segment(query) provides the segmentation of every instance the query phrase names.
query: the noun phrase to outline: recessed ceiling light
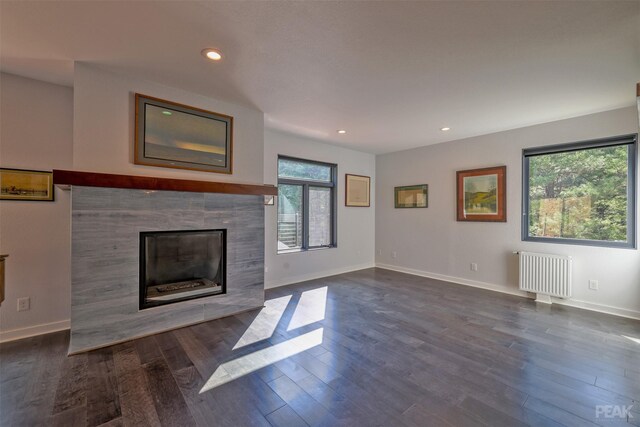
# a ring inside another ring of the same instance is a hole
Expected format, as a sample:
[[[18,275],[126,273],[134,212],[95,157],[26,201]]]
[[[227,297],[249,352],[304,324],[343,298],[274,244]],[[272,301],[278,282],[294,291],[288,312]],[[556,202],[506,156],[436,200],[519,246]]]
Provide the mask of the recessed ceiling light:
[[[167,116],[171,116],[173,114],[169,111],[162,111],[162,114]]]
[[[218,50],[210,48],[208,48],[201,51],[202,55],[206,57],[206,58],[214,61],[218,61],[222,59],[222,55],[221,54]]]
[[[442,131],[448,131],[452,128],[448,127],[444,127],[439,129]]]
[[[345,134],[347,133],[346,130],[337,130],[337,133],[340,134]]]

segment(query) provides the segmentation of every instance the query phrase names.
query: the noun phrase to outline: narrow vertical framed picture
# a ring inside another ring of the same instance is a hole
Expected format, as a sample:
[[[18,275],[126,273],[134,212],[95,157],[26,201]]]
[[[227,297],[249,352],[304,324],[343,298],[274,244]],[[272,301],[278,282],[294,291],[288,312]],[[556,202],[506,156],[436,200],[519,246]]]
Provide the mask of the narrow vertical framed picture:
[[[428,184],[419,184],[421,185],[402,186],[394,188],[394,208],[428,208]]]
[[[457,171],[457,221],[494,222],[506,222],[506,166]]]
[[[350,207],[370,207],[370,176],[365,176],[350,174],[345,174],[345,206]]]
[[[52,172],[45,171],[14,169],[0,168],[0,200],[31,201],[54,201],[53,175]]]

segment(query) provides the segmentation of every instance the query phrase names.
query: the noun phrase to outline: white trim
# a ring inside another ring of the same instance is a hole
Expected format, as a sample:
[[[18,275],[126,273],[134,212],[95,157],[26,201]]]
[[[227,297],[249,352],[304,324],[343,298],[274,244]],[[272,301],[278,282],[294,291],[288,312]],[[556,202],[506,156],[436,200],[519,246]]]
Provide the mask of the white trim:
[[[434,273],[405,267],[376,263],[376,267],[389,270],[450,282],[458,284],[480,288],[527,298],[533,298],[527,292],[500,285],[477,281]],[[584,301],[571,299],[564,299],[552,297],[551,301],[558,304],[622,317],[640,320],[640,312],[632,310]]]
[[[567,306],[588,310],[632,319],[640,320],[640,312],[612,306],[573,299],[563,299],[552,297],[552,302]]]
[[[331,276],[376,267],[376,266],[373,262],[359,265],[329,270],[290,277],[280,279],[265,281],[265,289],[269,289],[277,287],[285,286],[297,283]]]
[[[0,343],[12,341],[30,337],[65,330],[70,329],[70,319],[45,324],[41,324],[23,328],[0,332]]]
[[[377,263],[375,267],[380,268],[434,279],[473,287],[485,289],[508,294],[528,298],[529,296],[527,292],[485,282],[477,281],[445,275],[404,267],[385,264]]]

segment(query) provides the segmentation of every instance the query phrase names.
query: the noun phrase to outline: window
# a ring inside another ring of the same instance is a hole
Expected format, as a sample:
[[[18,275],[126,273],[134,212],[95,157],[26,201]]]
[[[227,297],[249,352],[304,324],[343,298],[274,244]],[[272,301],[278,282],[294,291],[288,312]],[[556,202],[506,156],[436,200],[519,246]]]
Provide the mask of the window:
[[[636,156],[637,135],[625,135],[618,137],[528,149],[523,150],[523,240],[614,247],[635,248],[635,208]]]
[[[336,247],[336,181],[337,165],[324,163],[280,156],[278,160],[278,253],[320,248]]]

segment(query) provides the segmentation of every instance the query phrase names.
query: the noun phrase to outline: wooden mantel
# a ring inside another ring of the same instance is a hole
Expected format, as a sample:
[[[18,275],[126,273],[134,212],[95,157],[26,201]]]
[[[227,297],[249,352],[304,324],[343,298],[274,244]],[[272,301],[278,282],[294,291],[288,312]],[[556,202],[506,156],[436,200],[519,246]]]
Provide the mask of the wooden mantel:
[[[256,195],[277,195],[277,187],[270,185],[263,185],[205,181],[126,175],[86,172],[62,170],[53,170],[53,185],[72,186],[103,187],[114,188],[168,191],[177,191]]]

